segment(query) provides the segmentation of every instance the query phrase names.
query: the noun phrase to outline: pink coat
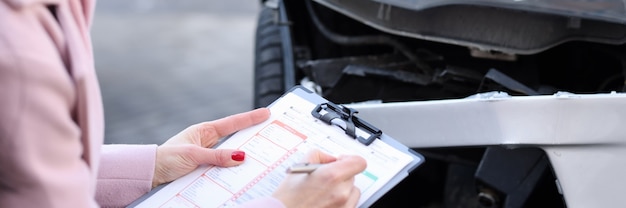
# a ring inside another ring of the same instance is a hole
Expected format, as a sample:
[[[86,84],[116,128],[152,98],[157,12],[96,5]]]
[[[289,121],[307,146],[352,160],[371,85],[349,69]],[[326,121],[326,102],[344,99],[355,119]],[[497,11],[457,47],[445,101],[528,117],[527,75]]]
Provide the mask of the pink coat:
[[[155,163],[156,145],[102,145],[104,132],[102,102],[94,67],[89,29],[95,4],[93,0],[0,0],[0,207],[123,207],[150,191]],[[265,207],[283,207],[277,199],[265,198],[247,205]]]

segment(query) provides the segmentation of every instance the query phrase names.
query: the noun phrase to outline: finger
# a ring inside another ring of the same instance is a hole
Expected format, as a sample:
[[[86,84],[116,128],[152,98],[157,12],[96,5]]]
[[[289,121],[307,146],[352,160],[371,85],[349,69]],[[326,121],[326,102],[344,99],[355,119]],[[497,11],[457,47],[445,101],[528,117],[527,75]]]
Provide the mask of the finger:
[[[323,152],[318,149],[315,149],[308,153],[308,155],[305,160],[306,160],[306,162],[315,164],[319,163],[321,164],[333,162],[337,160],[337,158],[329,154]]]
[[[216,133],[218,138],[226,136],[240,130],[262,122],[268,119],[270,115],[269,109],[265,108],[260,108],[254,110],[229,116],[224,118],[208,122],[205,124],[212,126]]]
[[[346,202],[344,207],[357,207],[361,194],[360,190],[358,187],[354,186],[353,187],[350,194],[348,199]]]
[[[364,171],[367,165],[366,161],[362,157],[354,155],[347,155],[349,156],[344,156],[337,158],[337,160],[321,167],[318,169],[328,169],[324,171],[334,171],[338,179],[344,180],[348,180],[352,178],[356,175]]]
[[[245,152],[239,150],[225,149],[211,149],[199,147],[196,146],[192,152],[191,156],[193,161],[194,161],[199,165],[214,165],[224,167],[228,167],[235,166],[240,164],[244,162],[245,156]]]

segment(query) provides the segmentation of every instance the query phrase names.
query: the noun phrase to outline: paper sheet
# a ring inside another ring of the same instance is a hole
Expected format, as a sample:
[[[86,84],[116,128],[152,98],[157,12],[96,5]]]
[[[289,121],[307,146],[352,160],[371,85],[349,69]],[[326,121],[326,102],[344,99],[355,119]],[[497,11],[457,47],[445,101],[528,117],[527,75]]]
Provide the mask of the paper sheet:
[[[244,163],[236,167],[223,168],[211,166],[201,167],[189,174],[169,184],[136,206],[137,208],[147,207],[229,207],[264,196],[270,196],[286,175],[286,169],[294,163],[301,162],[308,152],[313,149],[319,149],[335,156],[346,154],[358,154],[365,158],[368,164],[367,169],[355,177],[355,185],[361,189],[360,206],[414,159],[411,156],[381,141],[377,140],[368,146],[362,144],[348,136],[341,128],[325,124],[312,116],[311,112],[316,105],[299,96],[289,93],[271,107],[271,117],[265,122],[238,132],[221,144],[218,148],[240,149],[246,152],[246,159]]]

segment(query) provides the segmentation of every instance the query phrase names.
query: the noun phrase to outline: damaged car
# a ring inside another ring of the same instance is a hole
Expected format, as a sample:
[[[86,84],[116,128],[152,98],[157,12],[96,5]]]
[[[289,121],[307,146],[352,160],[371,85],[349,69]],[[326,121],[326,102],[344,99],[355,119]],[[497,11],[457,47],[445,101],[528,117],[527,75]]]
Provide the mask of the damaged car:
[[[625,75],[626,71],[626,2],[614,0],[476,0],[314,0],[294,1],[262,0],[255,40],[254,107],[265,107],[295,85],[302,85],[335,103],[347,105],[358,110],[359,115],[424,156],[426,162],[373,205],[373,207],[621,207],[626,203],[621,191],[626,185],[626,161],[626,128],[622,127],[626,119]]]

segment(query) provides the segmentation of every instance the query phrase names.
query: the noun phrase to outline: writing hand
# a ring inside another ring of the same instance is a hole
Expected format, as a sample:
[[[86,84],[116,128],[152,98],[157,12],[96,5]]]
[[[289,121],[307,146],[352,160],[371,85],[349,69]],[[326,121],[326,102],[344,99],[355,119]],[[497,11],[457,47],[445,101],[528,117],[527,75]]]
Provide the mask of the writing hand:
[[[264,108],[251,111],[230,116],[216,120],[192,125],[166,141],[165,143],[159,146],[157,150],[155,171],[153,181],[153,187],[172,181],[194,170],[200,165],[214,165],[228,167],[238,165],[242,163],[245,156],[245,152],[228,149],[209,149],[217,143],[219,139],[240,130],[262,122],[268,119],[270,114],[269,110]]]
[[[336,158],[317,150],[311,152],[305,162],[312,163],[321,163],[325,164],[309,174],[289,174],[272,196],[284,202],[285,206],[290,208],[295,207],[356,207],[360,196],[360,190],[354,184],[354,176],[364,171],[367,165],[365,160],[359,156],[341,156]]]

